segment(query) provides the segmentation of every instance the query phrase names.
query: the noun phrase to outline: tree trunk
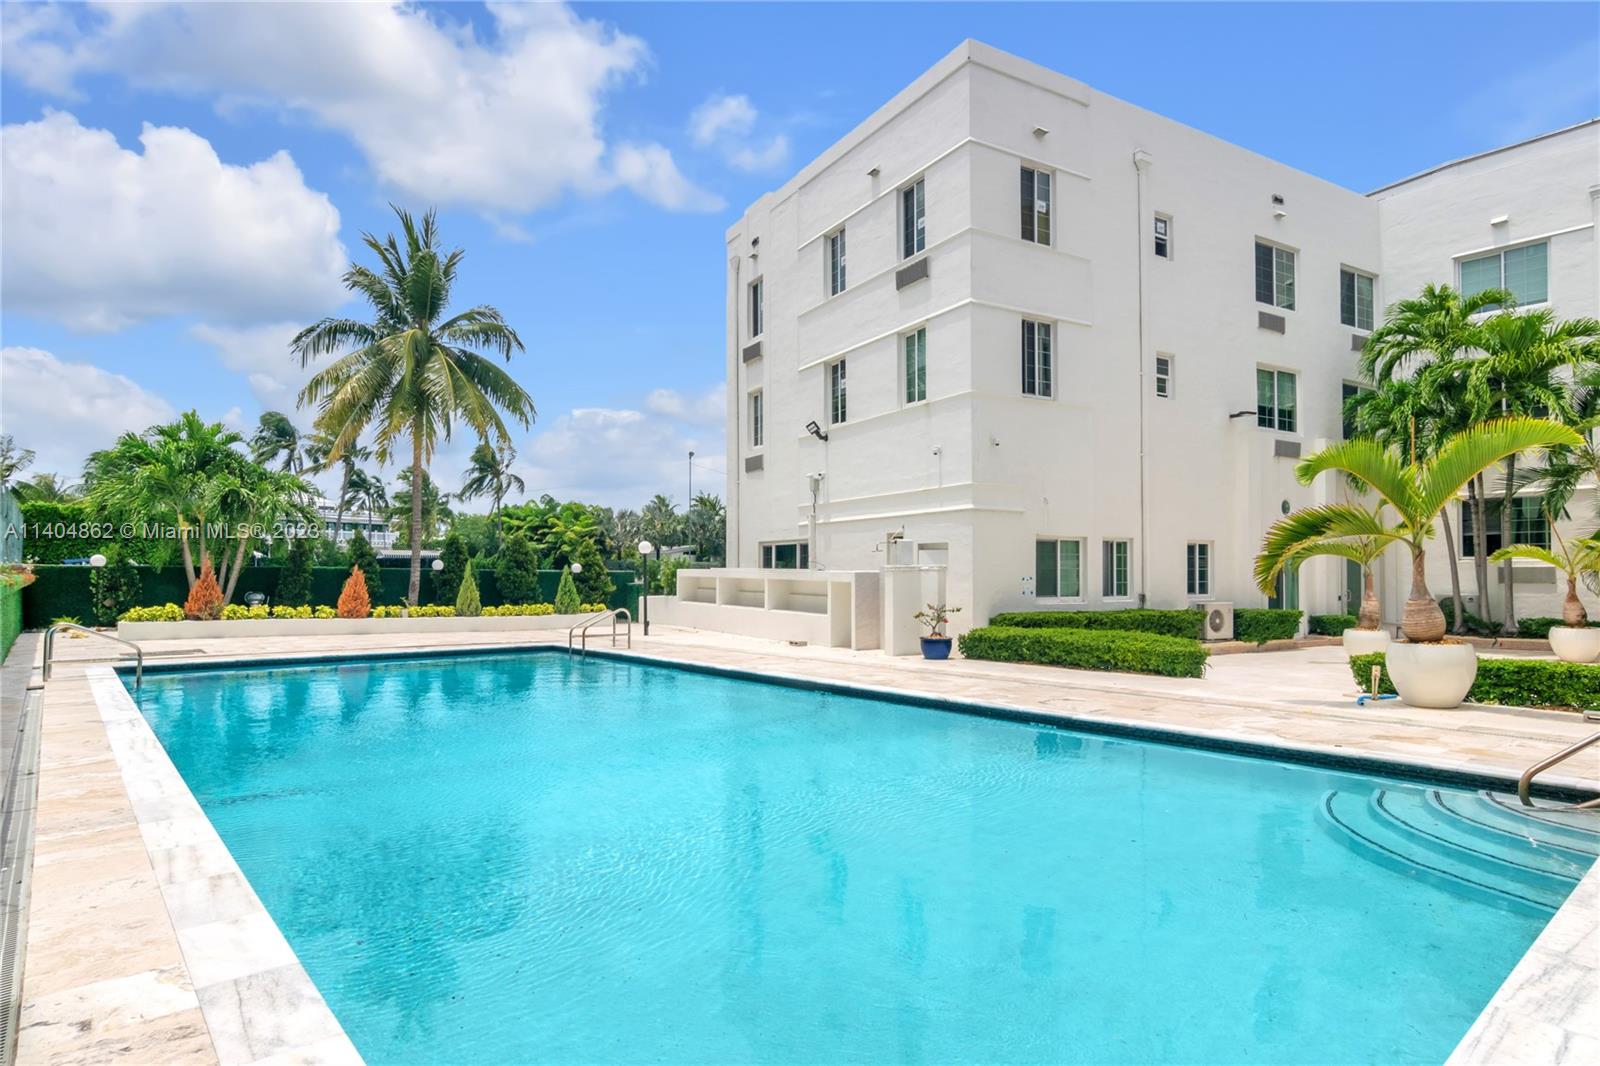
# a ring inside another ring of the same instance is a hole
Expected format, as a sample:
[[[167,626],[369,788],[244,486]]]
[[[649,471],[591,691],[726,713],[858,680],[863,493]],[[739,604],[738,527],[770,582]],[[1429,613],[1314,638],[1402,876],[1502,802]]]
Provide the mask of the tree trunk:
[[[1475,534],[1473,548],[1474,570],[1478,593],[1478,604],[1480,612],[1487,618],[1490,614],[1490,597],[1487,540],[1486,485],[1483,474],[1479,473],[1471,484],[1471,501]]]
[[[1465,630],[1463,604],[1460,587],[1459,562],[1447,506],[1440,514],[1447,551],[1451,584],[1451,595],[1454,623],[1453,632],[1460,634]]]
[[[180,550],[188,588],[192,589],[198,579],[198,577],[188,538],[188,525],[180,516],[178,528]]]
[[[228,575],[226,585],[223,591],[223,604],[226,605],[230,603],[236,587],[243,564],[244,557],[249,543],[248,538],[240,538],[237,550]]]
[[[411,487],[410,550],[410,571],[408,589],[408,599],[412,607],[420,606],[420,594],[424,479],[422,427],[418,424],[413,426],[413,453]]]
[[[1504,488],[1500,521],[1503,548],[1513,545],[1512,526],[1516,456],[1512,455],[1506,460]],[[1508,559],[1501,564],[1503,592],[1502,631],[1508,634],[1514,634],[1516,627],[1512,560]]]
[[[337,503],[334,536],[334,543],[337,548],[342,527],[342,519],[345,512],[348,493],[348,488],[353,468],[349,461],[342,464],[343,470],[339,495]]]
[[[1377,630],[1381,623],[1381,611],[1380,604],[1375,592],[1375,583],[1373,569],[1369,566],[1363,568],[1363,589],[1358,618],[1358,628],[1365,630]]]
[[[1567,590],[1562,612],[1562,622],[1566,627],[1581,628],[1587,626],[1587,614],[1577,592],[1575,575],[1569,574],[1567,578]]]
[[[1427,588],[1425,573],[1425,550],[1419,546],[1412,549],[1412,585],[1409,597],[1406,602],[1401,627],[1403,635],[1412,643],[1432,643],[1441,641],[1445,637],[1446,626],[1443,614]]]

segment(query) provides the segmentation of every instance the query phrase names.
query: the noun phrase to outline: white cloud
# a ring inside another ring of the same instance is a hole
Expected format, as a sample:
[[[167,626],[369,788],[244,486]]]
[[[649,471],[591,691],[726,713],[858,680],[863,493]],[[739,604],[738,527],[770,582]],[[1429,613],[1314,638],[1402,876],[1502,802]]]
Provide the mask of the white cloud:
[[[80,74],[110,70],[143,87],[217,96],[225,114],[252,107],[282,108],[350,136],[382,182],[406,197],[500,211],[529,212],[571,191],[592,195],[622,184],[643,192],[621,169],[669,153],[654,143],[614,152],[601,129],[605,96],[641,75],[649,59],[644,41],[553,4],[489,4],[491,28],[481,36],[471,24],[420,6],[394,3],[206,4],[183,5],[105,5],[74,14],[28,17],[7,33],[4,58],[9,74],[42,91],[69,95]],[[704,210],[717,201],[707,193],[679,190],[649,198],[672,209]],[[668,176],[687,185],[674,166]]]
[[[790,146],[787,135],[780,133],[764,139],[752,137],[760,113],[746,95],[718,94],[709,97],[690,114],[689,130],[692,141],[702,148],[717,147],[728,163],[737,169],[750,172],[772,170],[782,167],[789,158]]]
[[[675,389],[661,388],[654,390],[646,397],[645,404],[647,410],[667,417],[698,424],[721,424],[726,418],[726,393],[724,385],[720,384],[697,396],[687,396]]]
[[[298,391],[315,370],[315,366],[302,368],[297,358],[290,353],[289,343],[304,323],[272,323],[263,325],[233,328],[199,324],[191,328],[190,333],[194,338],[215,348],[222,365],[245,376],[254,395],[264,408],[279,410],[302,424],[309,424],[310,418],[297,413],[295,403]]]
[[[71,113],[52,112],[37,121],[4,126],[0,154],[0,222],[4,230],[3,284],[7,309],[56,319],[78,330],[115,330],[144,319],[171,314],[194,314],[234,322],[322,312],[343,301],[339,279],[347,259],[338,238],[339,214],[326,196],[307,187],[292,158],[283,151],[245,167],[223,163],[207,140],[184,128],[145,126],[140,136],[143,153],[121,147],[109,131],[83,127]]]
[[[164,399],[149,392],[127,377],[87,363],[64,362],[43,349],[11,346],[0,349],[0,423],[21,447],[36,450],[35,472],[56,472],[69,481],[76,480],[89,453],[111,445],[120,434],[172,419],[174,411]]]
[[[615,153],[614,162],[617,180],[642,198],[663,208],[678,211],[719,211],[725,204],[722,198],[698,188],[678,171],[670,152],[658,145],[628,145],[620,145]]]

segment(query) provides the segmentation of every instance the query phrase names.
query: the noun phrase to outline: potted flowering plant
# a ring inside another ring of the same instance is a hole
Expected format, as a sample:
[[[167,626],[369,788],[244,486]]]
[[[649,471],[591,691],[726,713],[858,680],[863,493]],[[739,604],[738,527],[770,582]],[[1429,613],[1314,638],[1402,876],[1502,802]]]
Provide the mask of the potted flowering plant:
[[[930,603],[925,610],[917,612],[914,617],[928,627],[930,631],[928,635],[921,638],[921,646],[924,658],[931,660],[947,660],[951,652],[952,639],[943,632],[951,614],[959,612],[960,608]]]

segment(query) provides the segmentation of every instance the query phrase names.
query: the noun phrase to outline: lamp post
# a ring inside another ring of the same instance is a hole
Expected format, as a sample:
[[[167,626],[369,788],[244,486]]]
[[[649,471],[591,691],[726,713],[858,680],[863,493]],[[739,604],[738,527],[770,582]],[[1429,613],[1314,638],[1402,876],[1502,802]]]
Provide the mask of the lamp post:
[[[689,450],[688,455],[688,498],[692,506],[694,498],[693,489],[693,461],[695,454],[694,450]]]
[[[642,614],[643,632],[645,636],[649,635],[648,599],[649,595],[649,568],[650,554],[655,548],[648,539],[642,539],[637,546],[642,559],[644,578],[642,594],[643,598]]]

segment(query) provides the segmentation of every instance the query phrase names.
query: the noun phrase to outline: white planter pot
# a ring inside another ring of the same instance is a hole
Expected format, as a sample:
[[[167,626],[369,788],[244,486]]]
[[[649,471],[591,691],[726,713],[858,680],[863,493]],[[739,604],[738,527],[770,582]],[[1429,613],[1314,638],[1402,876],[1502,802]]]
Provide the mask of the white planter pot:
[[[1577,663],[1590,663],[1600,659],[1600,628],[1576,628],[1559,626],[1550,628],[1548,638],[1553,652],[1563,661]]]
[[[1450,709],[1459,706],[1475,680],[1477,665],[1476,650],[1472,644],[1438,644],[1393,642],[1386,650],[1386,666],[1400,699],[1411,706],[1436,709]]]
[[[1351,628],[1343,631],[1342,636],[1343,645],[1348,656],[1353,657],[1360,655],[1385,652],[1390,644],[1390,636],[1385,629],[1367,630]]]

